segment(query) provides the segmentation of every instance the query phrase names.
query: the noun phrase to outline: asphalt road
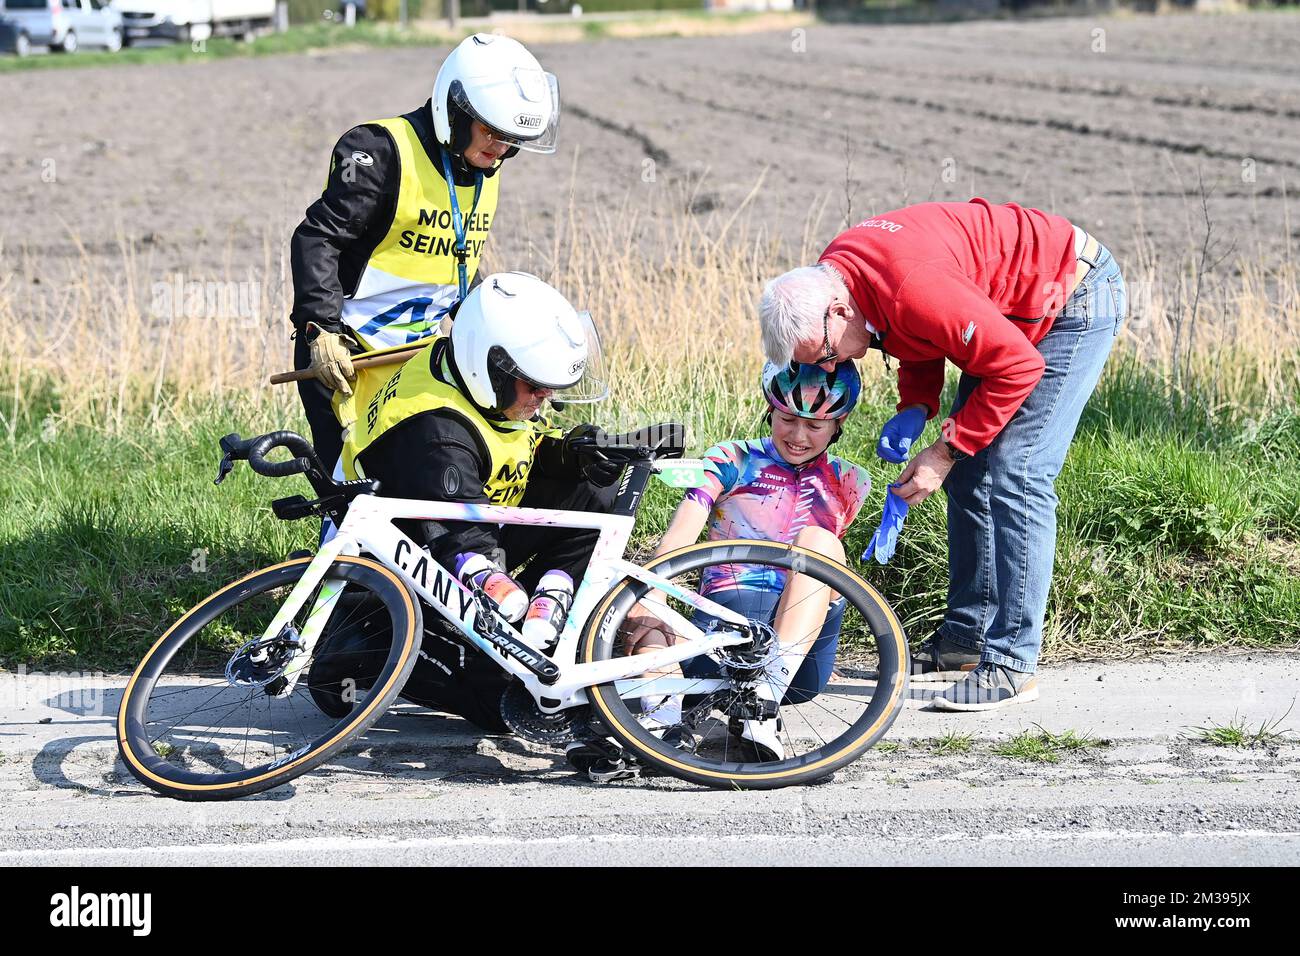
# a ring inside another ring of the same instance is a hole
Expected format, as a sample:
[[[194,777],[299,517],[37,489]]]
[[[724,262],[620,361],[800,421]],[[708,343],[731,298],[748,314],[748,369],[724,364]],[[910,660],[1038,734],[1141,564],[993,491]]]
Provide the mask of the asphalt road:
[[[1300,686],[1300,656],[1254,654],[1067,666],[1043,674],[1044,698],[1036,704],[987,715],[947,715],[924,710],[926,690],[917,690],[884,746],[818,785],[764,793],[708,792],[662,776],[598,787],[574,776],[557,753],[507,738],[478,738],[461,721],[406,706],[389,714],[359,748],[277,790],[238,802],[189,804],[159,797],[139,785],[117,760],[112,737],[119,679],[0,675],[0,865],[510,864],[587,863],[618,865],[709,863],[877,864],[1293,865],[1300,861],[1300,745],[1292,734],[1263,748],[1216,748],[1197,739],[1194,728],[1241,719],[1254,726],[1284,717]],[[1036,726],[1108,741],[1047,763],[1029,763],[991,753],[997,742]],[[974,735],[966,753],[936,753],[932,741],[952,730]]]

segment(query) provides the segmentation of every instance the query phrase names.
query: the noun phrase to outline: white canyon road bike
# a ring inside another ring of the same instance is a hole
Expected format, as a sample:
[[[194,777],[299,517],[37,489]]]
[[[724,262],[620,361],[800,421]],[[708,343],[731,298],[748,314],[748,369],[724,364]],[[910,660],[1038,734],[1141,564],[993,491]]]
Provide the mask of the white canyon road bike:
[[[570,742],[616,741],[631,761],[710,787],[771,788],[814,781],[853,761],[888,731],[906,699],[910,656],[902,626],[878,592],[848,568],[793,545],[745,540],[707,541],[635,565],[622,557],[651,475],[674,487],[693,487],[702,481],[703,463],[682,458],[685,444],[681,425],[649,427],[601,444],[603,454],[626,465],[611,514],[433,502],[377,496],[375,482],[331,480],[308,441],[291,432],[223,439],[222,477],[240,459],[267,477],[305,474],[320,497],[293,496],[272,503],[279,519],[332,515],[339,531],[312,556],[291,559],[247,575],[216,592],[181,617],[147,652],[126,686],[118,717],[119,750],[130,772],[160,794],[192,800],[229,799],[268,790],[320,765],[367,731],[399,696],[419,657],[429,614],[513,678],[502,700],[502,718],[515,734],[532,742],[561,748]],[[598,541],[558,639],[546,653],[531,647],[480,590],[467,588],[393,523],[404,519],[540,525],[599,530]],[[765,667],[781,650],[771,627],[724,608],[696,591],[704,567],[739,564],[809,575],[847,600],[832,678],[819,695],[778,706],[784,760],[765,760],[733,735],[737,720],[773,716],[754,692]],[[355,690],[344,706],[324,706],[310,690],[311,668],[331,632],[361,628],[369,641],[353,672]],[[685,752],[644,726],[643,699],[677,695],[697,746]],[[655,613],[681,639],[647,654],[626,654],[629,612],[651,593]],[[675,665],[705,655],[714,677],[688,677]],[[281,446],[295,458],[269,462],[265,455]]]

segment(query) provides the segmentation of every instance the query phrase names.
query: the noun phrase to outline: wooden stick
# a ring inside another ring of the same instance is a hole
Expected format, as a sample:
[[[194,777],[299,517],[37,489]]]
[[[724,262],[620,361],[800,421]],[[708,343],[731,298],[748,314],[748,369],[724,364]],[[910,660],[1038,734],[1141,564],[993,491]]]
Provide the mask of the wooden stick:
[[[428,340],[413,343],[409,346],[379,352],[375,354],[357,356],[352,359],[353,369],[359,369],[401,363],[411,358],[417,351],[428,346]],[[313,372],[307,369],[272,374],[269,380],[270,384],[280,384],[311,379],[315,377]]]

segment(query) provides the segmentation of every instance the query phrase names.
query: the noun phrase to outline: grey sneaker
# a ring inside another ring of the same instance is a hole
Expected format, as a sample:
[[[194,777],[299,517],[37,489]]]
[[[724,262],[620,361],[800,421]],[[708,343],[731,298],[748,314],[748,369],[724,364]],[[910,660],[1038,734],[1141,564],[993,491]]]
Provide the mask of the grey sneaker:
[[[964,712],[992,710],[1018,703],[1030,702],[1038,699],[1039,693],[1036,676],[1015,671],[990,662],[985,662],[976,667],[965,679],[931,700],[935,710]]]
[[[912,657],[911,672],[911,682],[932,682],[949,680],[964,677],[980,664],[980,651],[952,641],[936,631]]]

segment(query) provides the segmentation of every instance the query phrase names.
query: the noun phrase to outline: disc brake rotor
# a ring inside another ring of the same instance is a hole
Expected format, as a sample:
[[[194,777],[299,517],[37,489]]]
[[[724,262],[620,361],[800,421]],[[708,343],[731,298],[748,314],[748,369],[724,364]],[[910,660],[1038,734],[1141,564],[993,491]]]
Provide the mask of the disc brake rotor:
[[[753,636],[749,643],[724,647],[715,652],[723,674],[738,681],[746,682],[755,680],[772,661],[779,655],[780,647],[775,631],[770,625],[759,621],[750,621],[749,629]],[[717,630],[726,627],[721,621],[709,630]]]
[[[278,681],[284,668],[301,645],[297,632],[291,627],[287,626],[277,637],[269,641],[259,637],[245,643],[231,657],[226,666],[226,678],[233,686],[264,687]]]

